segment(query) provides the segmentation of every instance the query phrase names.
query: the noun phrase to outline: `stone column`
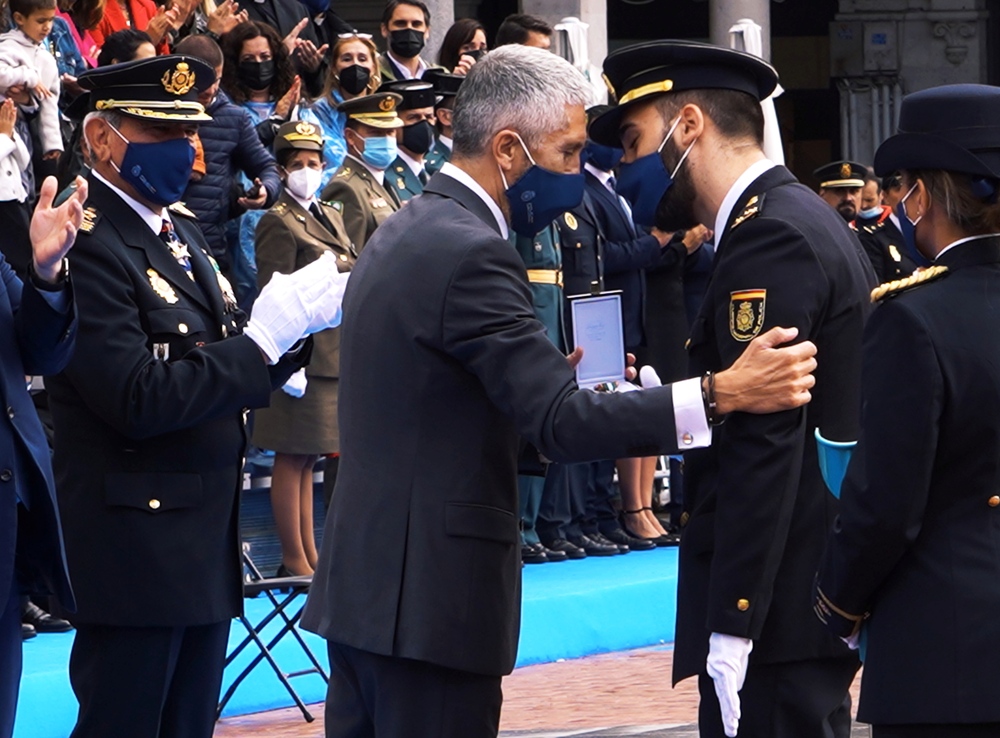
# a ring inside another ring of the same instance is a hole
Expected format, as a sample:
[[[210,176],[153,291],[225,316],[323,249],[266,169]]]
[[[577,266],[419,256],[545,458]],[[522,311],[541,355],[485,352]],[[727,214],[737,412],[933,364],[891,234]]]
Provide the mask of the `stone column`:
[[[710,0],[710,38],[712,43],[724,47],[730,47],[729,30],[739,19],[749,18],[762,27],[763,55],[764,60],[770,61],[771,57],[770,20],[770,9],[769,0]]]
[[[430,33],[425,52],[421,55],[429,62],[436,63],[438,51],[446,33],[455,20],[454,0],[424,0],[431,14]]]
[[[588,24],[588,47],[590,63],[599,68],[608,52],[607,23],[607,0],[520,0],[521,12],[536,16],[553,26],[566,17],[575,17]]]

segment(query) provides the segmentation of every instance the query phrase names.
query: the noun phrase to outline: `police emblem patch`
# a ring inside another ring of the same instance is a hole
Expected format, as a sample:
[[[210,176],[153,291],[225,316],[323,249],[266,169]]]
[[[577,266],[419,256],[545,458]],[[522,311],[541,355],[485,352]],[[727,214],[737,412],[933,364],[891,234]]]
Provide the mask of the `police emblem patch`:
[[[764,324],[766,295],[766,290],[761,289],[731,292],[730,313],[730,332],[734,339],[741,342],[749,341],[759,334]]]

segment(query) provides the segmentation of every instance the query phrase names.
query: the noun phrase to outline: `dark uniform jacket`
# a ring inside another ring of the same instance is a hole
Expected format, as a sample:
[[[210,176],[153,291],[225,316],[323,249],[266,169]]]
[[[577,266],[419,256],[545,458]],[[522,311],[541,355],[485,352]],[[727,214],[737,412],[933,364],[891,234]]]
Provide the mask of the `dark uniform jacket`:
[[[73,350],[77,332],[74,305],[70,288],[65,289],[66,313],[53,308],[30,279],[22,284],[9,264],[0,256],[0,400],[4,409],[0,426],[0,587],[0,605],[5,604],[15,573],[15,557],[19,581],[32,592],[57,594],[66,608],[75,606],[67,575],[49,448],[43,429],[26,387],[25,376],[59,371],[64,367]],[[20,498],[25,505],[19,512],[17,502]],[[1,674],[2,679],[18,678],[9,674]]]
[[[601,253],[605,290],[622,290],[622,316],[626,348],[631,349],[645,344],[644,312],[646,289],[643,269],[657,263],[661,257],[661,246],[653,235],[639,233],[616,196],[590,172],[585,171],[585,199],[567,215],[557,221],[560,233],[566,295],[584,294],[590,292],[590,282],[597,279],[597,239],[601,237]],[[568,337],[573,332],[568,328]]]
[[[450,161],[452,153],[450,148],[437,138],[436,138],[430,150],[424,159],[425,171],[431,176],[435,174],[442,168],[444,164]]]
[[[346,232],[339,210],[332,205],[317,200],[316,203],[330,228],[322,224],[285,190],[275,206],[262,216],[256,230],[256,255],[259,288],[263,288],[275,272],[288,274],[314,261],[328,251],[336,256],[339,271],[346,272],[352,270],[357,254]],[[313,337],[313,352],[306,372],[308,376],[334,378],[339,377],[339,351],[340,341],[339,327],[317,332]]]
[[[355,248],[360,252],[376,229],[393,213],[401,207],[399,201],[392,192],[378,182],[364,164],[349,154],[340,168],[322,191],[322,200],[339,205],[348,235]]]
[[[839,215],[780,166],[759,176],[738,199],[719,240],[715,266],[703,306],[692,328],[689,353],[693,375],[729,367],[753,337],[775,326],[798,327],[798,340],[811,340],[817,345],[819,362],[812,402],[804,408],[765,415],[732,414],[714,430],[711,448],[685,454],[685,507],[680,555],[674,681],[704,672],[710,632],[718,632],[754,640],[751,663],[774,663],[848,654],[846,646],[820,626],[810,609],[813,579],[835,511],[835,500],[821,480],[813,434],[818,426],[830,440],[855,440],[858,432],[862,329],[870,308],[869,294],[875,277],[856,237]]]
[[[1000,318],[1000,237],[960,243],[934,261],[948,271],[913,288],[889,296],[876,309],[866,329],[864,350],[862,431],[843,486],[839,519],[817,579],[822,599],[847,615],[871,613],[858,719],[874,724],[1000,722],[1000,531],[1000,335],[995,328]]]
[[[887,206],[883,206],[883,214],[878,218],[867,220],[858,219],[851,224],[872,264],[879,284],[903,278],[913,273],[917,266],[906,253],[902,235],[890,217],[892,210]]]
[[[520,616],[520,552],[516,474],[519,432],[551,460],[566,462],[667,452],[677,446],[670,387],[618,395],[578,390],[564,356],[550,343],[534,313],[524,265],[481,199],[458,181],[439,173],[422,194],[381,227],[359,259],[345,293],[340,394],[341,463],[323,537],[323,546],[302,624],[330,640],[375,653],[420,660],[470,672],[498,676],[511,672],[515,660]]]
[[[392,164],[385,172],[385,182],[386,188],[392,191],[401,204],[422,193],[424,185],[405,161],[401,157],[397,157]]]
[[[267,405],[271,391],[284,383],[297,366],[285,359],[268,368],[257,345],[239,334],[244,318],[223,294],[196,222],[171,213],[178,238],[189,246],[195,281],[191,281],[161,240],[126,202],[92,174],[85,221],[73,250],[73,278],[80,319],[76,353],[64,372],[47,380],[54,423],[56,487],[63,516],[67,555],[78,602],[77,622],[121,626],[184,626],[214,623],[231,618],[241,610],[242,584],[238,523],[242,460],[245,446],[244,409]]]

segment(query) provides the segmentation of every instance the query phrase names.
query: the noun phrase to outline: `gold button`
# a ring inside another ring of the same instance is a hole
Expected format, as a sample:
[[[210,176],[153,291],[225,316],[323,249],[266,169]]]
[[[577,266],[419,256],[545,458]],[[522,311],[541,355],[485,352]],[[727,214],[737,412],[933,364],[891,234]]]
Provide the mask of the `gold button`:
[[[681,437],[683,444],[687,445],[691,445],[694,439],[692,434],[689,432],[685,432]]]
[[[151,509],[155,510],[159,509],[161,504],[159,500],[154,498],[154,499],[149,500],[148,505]]]
[[[739,611],[744,612],[748,610],[750,606],[749,600],[745,599],[739,599],[737,603],[737,607]]]
[[[178,326],[178,331],[183,334],[187,334],[189,329],[186,323],[180,323]]]
[[[346,255],[341,254],[339,257],[340,260],[346,262],[347,260],[347,259]]]
[[[988,503],[990,507],[997,507],[1000,503],[1000,496],[995,495],[989,498]]]

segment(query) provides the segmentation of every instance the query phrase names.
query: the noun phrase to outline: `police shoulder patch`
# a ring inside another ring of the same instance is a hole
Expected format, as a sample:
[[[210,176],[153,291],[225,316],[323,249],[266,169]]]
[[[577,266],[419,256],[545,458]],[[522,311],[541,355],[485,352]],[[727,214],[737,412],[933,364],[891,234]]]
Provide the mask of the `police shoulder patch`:
[[[899,294],[942,277],[949,271],[946,266],[935,265],[916,272],[905,278],[882,284],[873,290],[871,294],[871,302],[878,302],[882,300]]]
[[[751,289],[731,292],[730,311],[729,319],[731,336],[736,340],[742,342],[749,341],[759,334],[764,324],[766,301],[766,289]]]

